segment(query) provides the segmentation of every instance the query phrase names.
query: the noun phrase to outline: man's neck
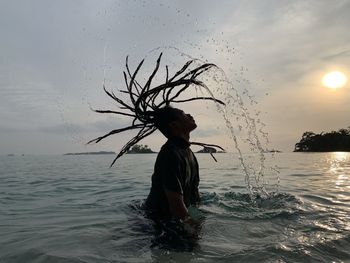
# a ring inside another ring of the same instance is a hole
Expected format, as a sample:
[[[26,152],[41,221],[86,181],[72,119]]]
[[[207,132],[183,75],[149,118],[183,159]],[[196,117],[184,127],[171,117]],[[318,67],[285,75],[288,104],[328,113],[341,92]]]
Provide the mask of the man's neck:
[[[183,134],[177,134],[173,136],[178,137],[179,137],[183,139],[187,142],[189,142],[190,136],[190,134],[189,133],[185,133]]]

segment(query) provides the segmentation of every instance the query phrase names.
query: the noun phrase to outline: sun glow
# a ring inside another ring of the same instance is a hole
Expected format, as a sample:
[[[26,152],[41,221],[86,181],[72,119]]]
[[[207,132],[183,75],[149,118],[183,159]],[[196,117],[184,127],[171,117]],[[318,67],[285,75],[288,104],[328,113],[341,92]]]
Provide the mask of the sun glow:
[[[341,72],[337,71],[333,71],[326,74],[322,79],[322,81],[323,85],[329,88],[334,89],[340,88],[345,86],[347,82],[347,78],[345,74]]]

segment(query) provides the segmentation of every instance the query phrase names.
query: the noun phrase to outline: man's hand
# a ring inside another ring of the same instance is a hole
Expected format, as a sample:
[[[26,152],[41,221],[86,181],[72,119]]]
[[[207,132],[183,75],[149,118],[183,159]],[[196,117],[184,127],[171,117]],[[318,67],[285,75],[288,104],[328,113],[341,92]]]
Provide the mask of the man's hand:
[[[167,197],[168,202],[170,211],[173,216],[178,219],[184,220],[189,216],[188,211],[184,203],[182,194],[175,192],[169,191],[165,191],[165,193]]]
[[[184,228],[189,236],[193,238],[198,239],[199,232],[201,228],[201,224],[192,218],[191,218],[185,205],[183,200],[183,196],[177,192],[165,191],[167,197],[170,210],[171,213],[175,218],[180,220],[183,224]]]

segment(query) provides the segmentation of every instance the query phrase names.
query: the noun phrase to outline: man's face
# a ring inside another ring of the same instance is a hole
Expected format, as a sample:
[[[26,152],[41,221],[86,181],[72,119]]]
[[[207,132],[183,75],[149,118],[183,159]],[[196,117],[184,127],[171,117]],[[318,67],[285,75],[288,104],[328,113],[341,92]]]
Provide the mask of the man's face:
[[[193,118],[190,114],[186,114],[184,111],[177,109],[178,111],[178,115],[177,120],[176,120],[172,122],[175,128],[176,127],[179,131],[186,132],[190,132],[194,130],[197,126],[194,119]]]

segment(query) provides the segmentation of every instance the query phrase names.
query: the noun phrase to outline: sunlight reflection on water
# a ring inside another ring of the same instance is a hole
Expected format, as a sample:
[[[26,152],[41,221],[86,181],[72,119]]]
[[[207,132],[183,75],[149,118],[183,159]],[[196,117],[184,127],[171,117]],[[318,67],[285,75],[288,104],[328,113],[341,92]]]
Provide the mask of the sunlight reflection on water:
[[[347,183],[349,179],[348,173],[349,171],[350,153],[346,152],[332,152],[334,153],[330,153],[327,161],[330,164],[329,171],[332,175],[337,176],[331,181],[334,181],[335,188],[336,188],[342,191],[346,191],[344,189],[349,187]],[[337,195],[342,199],[343,195],[340,193]]]
[[[350,156],[350,154],[347,152],[334,152],[329,154],[329,157],[327,161],[330,163],[330,171],[334,173],[335,173],[339,170],[336,169],[340,168],[344,168],[339,166],[344,163],[349,162]]]

